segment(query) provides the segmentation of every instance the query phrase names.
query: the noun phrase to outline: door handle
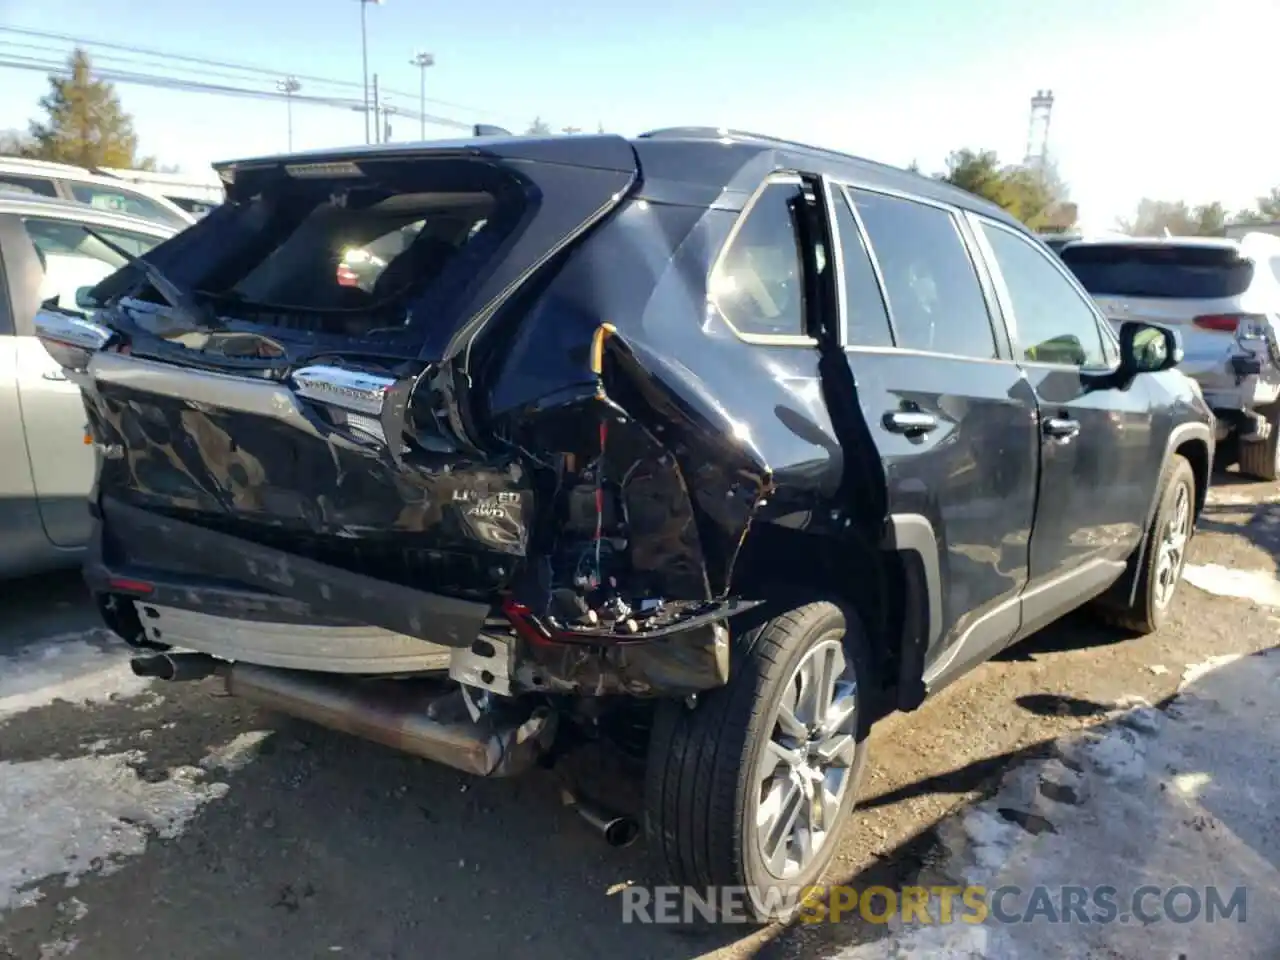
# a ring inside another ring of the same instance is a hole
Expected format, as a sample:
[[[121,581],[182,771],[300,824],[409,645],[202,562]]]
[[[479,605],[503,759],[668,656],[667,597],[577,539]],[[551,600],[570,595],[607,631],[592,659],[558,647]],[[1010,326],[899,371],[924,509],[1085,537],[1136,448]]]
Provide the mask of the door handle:
[[[49,370],[42,374],[42,378],[51,381],[67,381],[68,378],[60,370],[58,371]]]
[[[938,426],[937,418],[931,414],[921,411],[906,411],[901,410],[888,412],[884,415],[883,424],[887,430],[909,436],[918,436],[931,431]]]
[[[1080,431],[1080,425],[1078,421],[1069,418],[1051,417],[1044,421],[1043,429],[1046,436],[1061,439],[1069,439],[1078,435]]]

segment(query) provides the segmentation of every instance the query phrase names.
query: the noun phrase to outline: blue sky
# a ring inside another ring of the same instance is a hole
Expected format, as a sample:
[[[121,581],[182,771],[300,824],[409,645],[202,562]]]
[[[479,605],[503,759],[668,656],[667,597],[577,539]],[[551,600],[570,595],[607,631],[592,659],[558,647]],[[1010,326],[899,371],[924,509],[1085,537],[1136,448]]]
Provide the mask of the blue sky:
[[[483,120],[521,129],[539,115],[557,128],[568,125],[633,133],[655,127],[688,124],[728,125],[821,144],[885,161],[940,169],[949,150],[965,146],[996,149],[1004,160],[1020,160],[1026,145],[1029,99],[1037,88],[1052,88],[1056,97],[1049,143],[1088,227],[1107,228],[1145,195],[1241,205],[1280,181],[1275,115],[1275,68],[1263,52],[1280,32],[1280,4],[1272,0],[1067,0],[810,0],[802,5],[760,0],[658,0],[625,4],[612,0],[485,0],[387,0],[368,11],[370,66],[388,87],[416,94],[419,74],[407,61],[417,49],[434,53],[438,64],[427,72],[428,95],[456,105],[428,104],[428,111],[468,122]],[[184,6],[159,0],[0,0],[0,25],[61,33],[297,73],[360,82],[359,0],[228,0]],[[282,151],[286,144],[285,104],[121,85],[124,106],[134,114],[143,152],[189,168],[234,156]],[[294,109],[295,148],[363,141],[363,120],[357,113],[301,104]],[[1,67],[0,128],[25,126],[47,84],[41,75]],[[418,124],[401,119],[395,139],[417,138]],[[428,126],[428,137],[451,135],[448,129]]]

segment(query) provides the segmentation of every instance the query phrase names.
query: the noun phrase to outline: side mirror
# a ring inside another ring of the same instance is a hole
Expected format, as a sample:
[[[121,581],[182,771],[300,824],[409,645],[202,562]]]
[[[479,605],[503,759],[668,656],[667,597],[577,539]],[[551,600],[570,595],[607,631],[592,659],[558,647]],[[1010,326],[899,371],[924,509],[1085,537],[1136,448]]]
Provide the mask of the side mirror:
[[[480,137],[511,136],[509,131],[499,126],[486,124],[475,124],[473,127],[473,136]]]
[[[1183,360],[1184,354],[1180,335],[1177,331],[1162,327],[1137,321],[1127,321],[1121,326],[1120,333],[1121,370],[1130,375],[1158,372],[1176,367]]]
[[[83,286],[76,289],[74,299],[77,308],[87,311],[97,309],[99,305],[92,296],[93,286]]]

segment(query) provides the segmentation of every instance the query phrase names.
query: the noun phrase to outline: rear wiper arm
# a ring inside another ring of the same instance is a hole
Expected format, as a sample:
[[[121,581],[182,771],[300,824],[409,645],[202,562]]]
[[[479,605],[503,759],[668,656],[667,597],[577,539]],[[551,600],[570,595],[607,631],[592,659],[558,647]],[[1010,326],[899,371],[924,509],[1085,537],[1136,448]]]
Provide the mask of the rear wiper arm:
[[[135,255],[88,226],[80,225],[83,231],[123,258],[131,265],[138,267],[144,274],[149,283],[171,307],[178,311],[190,322],[199,327],[220,329],[223,325],[216,316],[197,300],[193,293],[175,283],[156,267],[144,259]]]

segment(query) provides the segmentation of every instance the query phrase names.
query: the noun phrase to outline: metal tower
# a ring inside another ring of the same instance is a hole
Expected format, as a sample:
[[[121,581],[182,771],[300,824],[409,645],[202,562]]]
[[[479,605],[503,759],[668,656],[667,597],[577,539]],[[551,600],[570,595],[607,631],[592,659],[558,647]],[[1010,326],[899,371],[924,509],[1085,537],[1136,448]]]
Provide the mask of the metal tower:
[[[1038,90],[1030,101],[1030,114],[1027,147],[1024,163],[1031,168],[1042,170],[1048,159],[1048,142],[1051,114],[1054,101],[1052,90]]]

